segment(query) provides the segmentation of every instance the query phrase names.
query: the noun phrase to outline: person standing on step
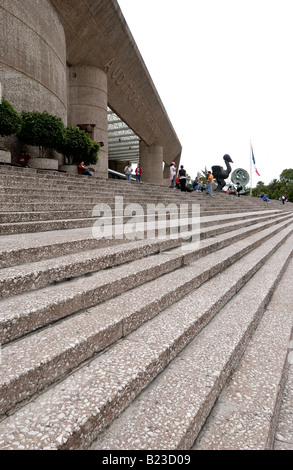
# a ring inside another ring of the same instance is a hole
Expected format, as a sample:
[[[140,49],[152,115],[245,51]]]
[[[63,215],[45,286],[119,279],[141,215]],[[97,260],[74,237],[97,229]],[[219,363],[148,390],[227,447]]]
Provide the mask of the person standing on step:
[[[238,197],[240,197],[240,193],[242,189],[243,189],[241,184],[238,182],[236,186],[236,189]]]
[[[124,172],[126,176],[126,180],[129,181],[131,181],[132,172],[132,168],[130,162],[129,162],[127,166],[124,168]]]
[[[175,166],[175,162],[172,162],[170,168],[170,181],[171,183],[170,188],[174,188],[175,186],[176,170],[177,170]]]
[[[180,166],[179,175],[180,185],[181,191],[186,191],[186,171],[183,166],[183,165]]]
[[[212,197],[213,197],[213,187],[212,189],[213,181],[213,176],[211,171],[208,171],[208,173],[206,189],[207,194],[211,195],[209,196]]]
[[[141,164],[138,164],[136,169],[135,170],[136,176],[136,180],[137,182],[141,182],[141,179],[142,169],[140,165]]]

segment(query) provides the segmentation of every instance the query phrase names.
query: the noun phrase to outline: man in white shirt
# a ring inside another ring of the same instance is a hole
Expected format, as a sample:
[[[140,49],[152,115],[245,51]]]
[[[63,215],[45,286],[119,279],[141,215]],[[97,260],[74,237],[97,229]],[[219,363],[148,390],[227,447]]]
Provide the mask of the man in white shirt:
[[[176,171],[175,162],[172,162],[170,168],[170,179],[171,183],[170,188],[174,188],[175,186]]]
[[[132,168],[130,163],[128,163],[128,165],[124,168],[124,172],[126,176],[126,180],[131,181],[132,172]]]

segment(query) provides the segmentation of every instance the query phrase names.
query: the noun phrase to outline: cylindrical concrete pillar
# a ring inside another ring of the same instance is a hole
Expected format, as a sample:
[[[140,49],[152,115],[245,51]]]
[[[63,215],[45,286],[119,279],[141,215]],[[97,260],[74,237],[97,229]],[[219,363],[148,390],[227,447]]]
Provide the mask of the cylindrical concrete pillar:
[[[36,111],[41,112],[46,111],[61,118],[66,125],[67,121],[67,102],[66,53],[66,44],[64,30],[59,17],[56,11],[48,0],[1,0],[0,17],[0,78],[3,96],[8,100],[19,113],[23,111]],[[0,138],[0,145],[10,148],[14,162],[20,150],[20,142],[13,136]]]
[[[57,13],[48,0],[1,0],[0,33],[0,78],[2,85],[3,96],[10,101],[18,112],[25,111],[44,111],[62,118],[66,123],[67,115],[66,72],[66,47],[64,31]]]
[[[142,180],[148,182],[160,185],[163,185],[163,146],[155,145],[147,146],[144,142],[140,141],[140,164],[143,171],[142,176]]]
[[[99,159],[97,165],[91,166],[95,170],[94,175],[100,177],[108,177],[108,124],[107,105],[108,101],[107,90],[107,77],[105,73],[98,68],[84,65],[68,67],[68,125],[72,125],[81,127],[88,131],[92,139],[98,142],[103,142],[104,146],[102,146],[99,152]]]

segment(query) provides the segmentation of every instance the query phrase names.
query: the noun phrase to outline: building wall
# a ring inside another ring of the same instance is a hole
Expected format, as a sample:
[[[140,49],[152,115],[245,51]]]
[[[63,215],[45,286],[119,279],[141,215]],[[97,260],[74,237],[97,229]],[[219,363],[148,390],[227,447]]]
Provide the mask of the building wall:
[[[3,90],[3,96],[10,101],[17,111],[46,111],[63,119],[64,124],[83,125],[93,125],[95,140],[105,142],[100,154],[96,174],[107,176],[108,161],[107,144],[107,104],[136,133],[149,149],[144,148],[143,159],[152,159],[152,164],[146,164],[150,173],[149,179],[153,181],[160,171],[160,181],[163,181],[162,168],[162,158],[167,164],[176,159],[180,159],[181,146],[154,85],[116,0],[0,0],[0,79]],[[0,139],[0,144],[10,148],[15,162],[18,151],[16,138]],[[37,149],[32,149],[32,154],[36,155]]]
[[[67,120],[66,74],[66,47],[63,27],[55,10],[47,0],[0,0],[1,9],[0,24],[0,69],[3,94],[8,100],[12,102],[18,111],[26,110],[47,111]]]
[[[2,86],[2,94],[14,107],[18,112],[25,111],[46,111],[59,117],[66,123],[67,119],[67,95],[66,72],[66,47],[64,31],[58,15],[48,0],[0,0],[0,79]]]

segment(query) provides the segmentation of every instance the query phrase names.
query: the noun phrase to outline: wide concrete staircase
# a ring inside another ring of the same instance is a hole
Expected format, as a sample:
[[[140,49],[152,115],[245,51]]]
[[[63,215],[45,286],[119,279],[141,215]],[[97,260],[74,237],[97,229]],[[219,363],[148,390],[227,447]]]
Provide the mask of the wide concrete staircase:
[[[2,166],[0,170],[0,341],[1,345],[0,384],[0,449],[48,449],[133,450],[262,449],[281,448],[293,444],[280,427],[290,412],[290,387],[286,390],[293,320],[292,276],[293,272],[293,204],[273,201],[269,204],[255,198],[215,194],[213,198],[203,193],[186,193],[152,185],[65,175],[61,173]],[[154,228],[155,218],[149,227],[148,211],[152,206],[171,209]],[[175,215],[179,206],[185,208],[179,231]],[[107,230],[114,225],[112,236],[101,236],[101,227]],[[197,214],[194,225],[191,215]]]

